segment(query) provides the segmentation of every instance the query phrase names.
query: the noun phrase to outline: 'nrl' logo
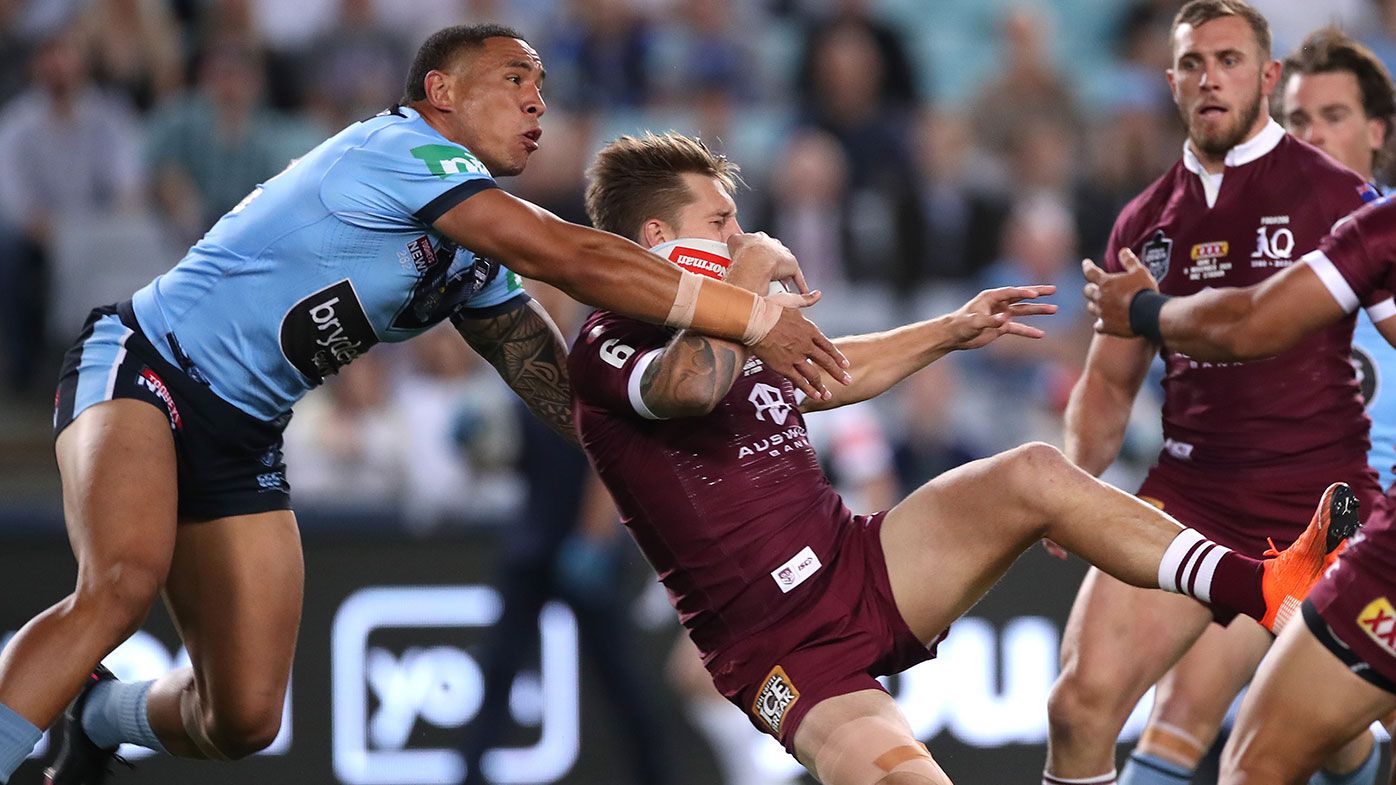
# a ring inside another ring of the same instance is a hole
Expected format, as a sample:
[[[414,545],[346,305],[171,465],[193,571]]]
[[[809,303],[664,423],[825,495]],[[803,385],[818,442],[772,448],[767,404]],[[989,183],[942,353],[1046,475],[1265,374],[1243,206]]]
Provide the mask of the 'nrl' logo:
[[[488,170],[478,158],[462,147],[451,145],[429,144],[410,149],[412,155],[425,163],[432,174],[443,179],[450,176],[464,173],[489,174]]]

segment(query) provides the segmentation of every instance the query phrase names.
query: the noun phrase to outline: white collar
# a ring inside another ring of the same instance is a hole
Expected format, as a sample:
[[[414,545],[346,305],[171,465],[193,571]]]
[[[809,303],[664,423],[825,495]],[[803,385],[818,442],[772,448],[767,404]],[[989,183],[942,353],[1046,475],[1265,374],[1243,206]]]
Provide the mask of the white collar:
[[[1272,118],[1268,118],[1267,123],[1262,130],[1249,140],[1235,146],[1228,151],[1224,161],[1224,167],[1234,167],[1248,164],[1271,152],[1279,143],[1286,133],[1281,125]],[[1192,149],[1189,143],[1185,141],[1184,145],[1183,160],[1185,167],[1190,171],[1200,176],[1208,173]]]

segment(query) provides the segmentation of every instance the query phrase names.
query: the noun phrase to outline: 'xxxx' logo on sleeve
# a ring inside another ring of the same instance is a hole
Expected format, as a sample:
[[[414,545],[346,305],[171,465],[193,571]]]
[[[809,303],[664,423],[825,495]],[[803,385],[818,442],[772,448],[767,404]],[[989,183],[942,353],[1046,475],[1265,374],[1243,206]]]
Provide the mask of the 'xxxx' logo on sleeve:
[[[1396,656],[1396,610],[1387,598],[1381,596],[1368,604],[1357,617],[1358,624],[1365,633],[1390,653]]]

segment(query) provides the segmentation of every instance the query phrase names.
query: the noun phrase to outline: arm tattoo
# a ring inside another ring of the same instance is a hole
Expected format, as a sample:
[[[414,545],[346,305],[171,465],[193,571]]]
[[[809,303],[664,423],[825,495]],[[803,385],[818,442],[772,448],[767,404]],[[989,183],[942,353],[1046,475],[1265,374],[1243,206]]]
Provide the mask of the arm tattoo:
[[[710,409],[727,394],[740,371],[744,350],[726,341],[718,341],[685,332],[677,336],[665,350],[661,358],[647,367],[640,381],[641,393],[648,406],[661,416],[681,416],[694,414],[696,408]]]
[[[579,444],[572,418],[572,398],[566,363],[567,351],[560,333],[536,302],[529,302],[524,306],[489,319],[459,318],[454,325],[467,343],[494,367],[505,381],[522,399],[532,412],[557,433],[572,444]]]

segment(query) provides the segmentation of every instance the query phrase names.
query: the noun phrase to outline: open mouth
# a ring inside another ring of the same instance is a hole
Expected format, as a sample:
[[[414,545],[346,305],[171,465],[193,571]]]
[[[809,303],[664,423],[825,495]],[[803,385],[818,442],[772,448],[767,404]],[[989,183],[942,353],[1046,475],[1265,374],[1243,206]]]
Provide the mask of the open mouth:
[[[525,147],[531,152],[539,149],[539,140],[542,134],[541,128],[537,128],[522,134],[525,140]]]
[[[1199,115],[1206,118],[1214,118],[1223,115],[1228,111],[1225,107],[1217,105],[1207,105],[1202,107],[1198,111]]]

